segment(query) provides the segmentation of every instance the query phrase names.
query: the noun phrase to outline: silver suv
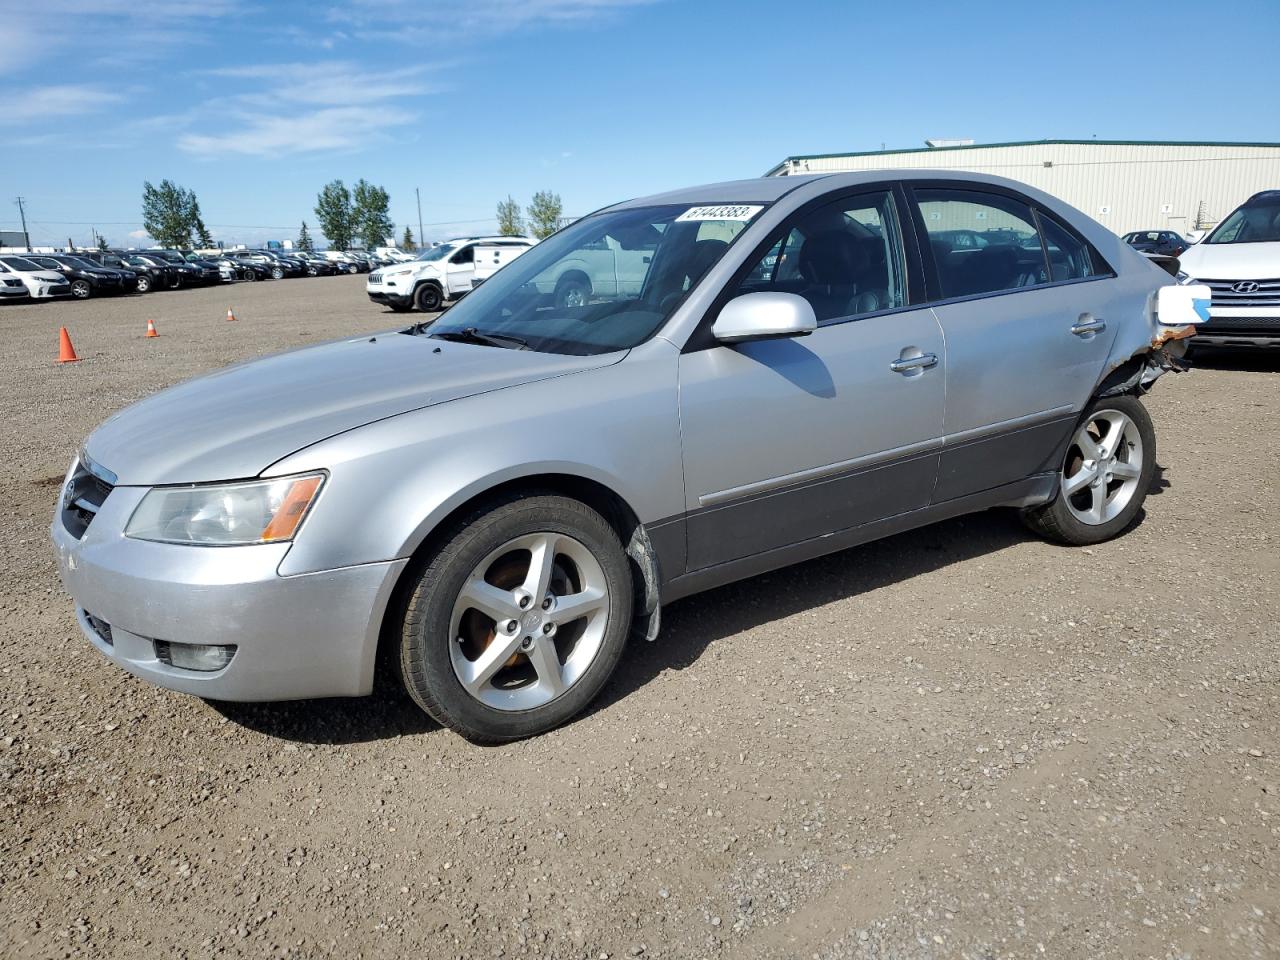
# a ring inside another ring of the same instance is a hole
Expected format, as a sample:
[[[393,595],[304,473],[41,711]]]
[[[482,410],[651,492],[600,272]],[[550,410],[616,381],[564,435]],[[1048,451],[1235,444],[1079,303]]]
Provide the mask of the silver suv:
[[[1162,327],[1156,310],[1172,280],[1093,220],[1037,191],[992,176],[887,171],[730,182],[621,203],[576,222],[515,260],[442,316],[411,327],[280,354],[186,383],[123,410],[90,435],[68,473],[51,527],[64,582],[87,640],[123,669],[168,688],[225,701],[368,695],[380,649],[397,667],[410,696],[441,723],[477,741],[500,742],[550,729],[583,709],[607,681],[630,635],[657,641],[663,602],[965,512],[1013,506],[1038,533],[1068,544],[1093,544],[1123,532],[1137,517],[1155,468],[1155,433],[1138,396],[1180,356],[1192,327]],[[564,265],[603,247],[633,265],[625,279],[568,299],[554,295]]]

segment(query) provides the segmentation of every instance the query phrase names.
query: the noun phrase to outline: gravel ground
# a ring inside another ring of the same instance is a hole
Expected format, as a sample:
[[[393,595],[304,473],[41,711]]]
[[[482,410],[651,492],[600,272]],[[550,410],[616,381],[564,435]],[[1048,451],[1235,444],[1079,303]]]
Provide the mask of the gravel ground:
[[[45,534],[58,483],[78,441],[113,410],[184,377],[253,355],[399,323],[364,298],[362,278],[336,277],[77,303],[0,307],[0,473],[3,594],[0,603],[0,952],[2,957],[384,957],[1129,958],[1280,957],[1280,510],[1277,483],[1280,388],[1277,361],[1235,356],[1162,381],[1148,399],[1160,440],[1160,473],[1143,522],[1124,538],[1089,550],[1062,549],[1031,539],[1011,516],[998,511],[947,523],[673,604],[657,643],[632,646],[597,708],[566,728],[519,745],[479,749],[435,727],[393,688],[370,699],[230,707],[159,690],[120,673],[80,639]],[[55,367],[57,326],[66,324],[85,363]],[[142,338],[151,317],[162,337]]]

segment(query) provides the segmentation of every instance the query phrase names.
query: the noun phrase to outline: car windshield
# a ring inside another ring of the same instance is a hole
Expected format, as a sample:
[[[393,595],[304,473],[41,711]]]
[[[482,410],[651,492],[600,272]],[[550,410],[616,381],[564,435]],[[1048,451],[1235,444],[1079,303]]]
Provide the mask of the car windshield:
[[[457,244],[441,244],[441,245],[425,251],[415,259],[423,261],[434,261],[442,259],[457,249]]]
[[[2,262],[16,271],[42,271],[47,269],[25,258],[23,257],[8,257],[0,258],[0,262]]]
[[[1244,205],[1234,211],[1203,242],[1209,244],[1280,242],[1280,199]]]
[[[762,210],[764,205],[693,206],[681,204],[608,211],[579,221],[522,253],[424,330],[430,336],[574,355],[590,355],[631,348],[652,336]]]

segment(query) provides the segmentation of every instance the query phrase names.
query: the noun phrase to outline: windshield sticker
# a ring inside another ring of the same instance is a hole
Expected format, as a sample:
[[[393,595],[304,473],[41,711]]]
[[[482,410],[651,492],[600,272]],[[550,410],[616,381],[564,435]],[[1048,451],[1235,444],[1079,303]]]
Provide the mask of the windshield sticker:
[[[676,222],[728,221],[747,222],[764,209],[763,205],[718,205],[716,206],[703,206],[691,208],[676,218]]]

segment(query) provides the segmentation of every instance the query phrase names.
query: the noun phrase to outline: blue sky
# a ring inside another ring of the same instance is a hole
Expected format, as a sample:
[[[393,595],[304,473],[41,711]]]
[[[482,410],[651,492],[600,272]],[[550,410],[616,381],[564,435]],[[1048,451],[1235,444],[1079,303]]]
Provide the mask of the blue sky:
[[[491,229],[495,203],[509,193],[523,204],[539,188],[560,193],[567,214],[582,214],[614,200],[692,183],[758,175],[789,154],[920,146],[925,137],[969,137],[984,141],[1063,138],[1280,141],[1274,44],[1280,25],[1280,2],[958,2],[954,3],[724,0],[350,0],[339,2],[223,0],[0,0],[0,230],[17,228],[16,196],[25,197],[33,242],[88,242],[92,226],[117,244],[139,243],[142,181],[169,178],[196,191],[212,234],[228,243],[290,238],[304,218],[315,230],[314,195],[331,178],[366,178],[390,190],[393,220],[418,232],[413,188],[420,187],[428,239]]]

